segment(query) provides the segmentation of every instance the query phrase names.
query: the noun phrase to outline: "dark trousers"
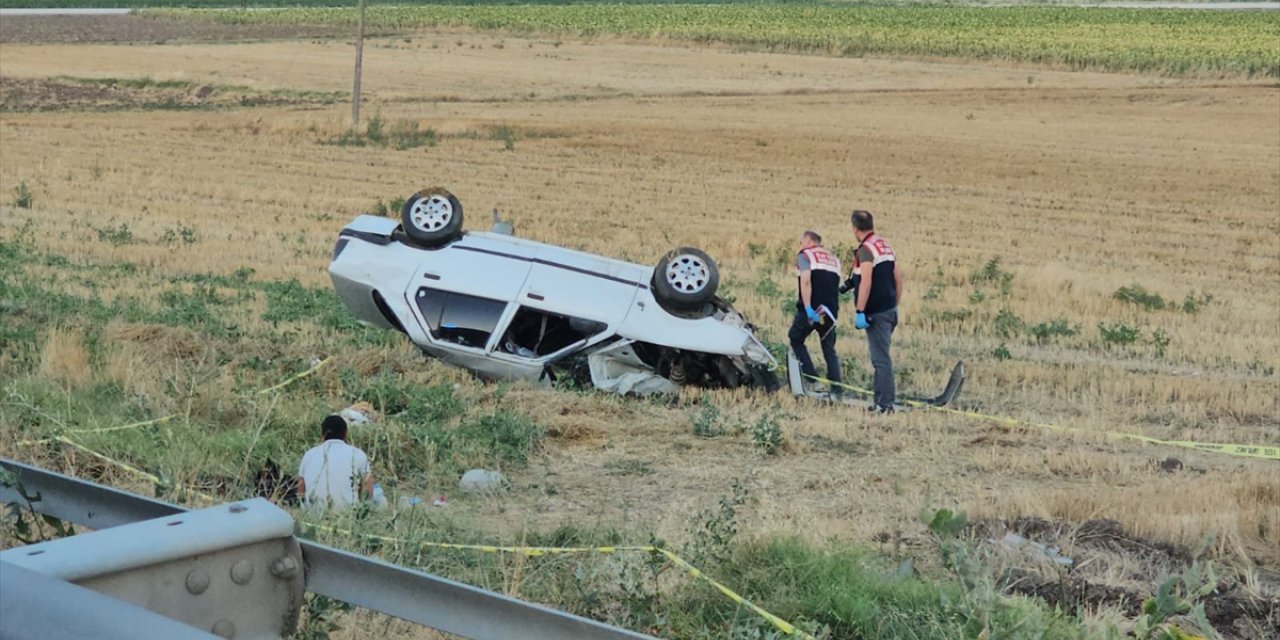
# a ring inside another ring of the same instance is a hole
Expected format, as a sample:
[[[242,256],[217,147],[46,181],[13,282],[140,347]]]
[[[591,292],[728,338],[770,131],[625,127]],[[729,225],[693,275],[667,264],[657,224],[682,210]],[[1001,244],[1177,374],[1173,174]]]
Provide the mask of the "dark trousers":
[[[898,314],[896,308],[885,311],[867,315],[868,327],[866,331],[868,340],[869,354],[874,370],[874,400],[877,407],[892,408],[896,400],[896,393],[892,359],[890,353],[891,337],[898,322]]]
[[[821,328],[827,331],[820,341],[824,360],[827,366],[827,379],[832,382],[841,383],[841,370],[839,358],[835,348],[837,329],[833,326],[826,327],[811,324],[803,310],[798,310],[788,334],[790,345],[800,364],[802,374],[806,376],[806,381],[815,382],[810,376],[817,377],[816,370],[811,357],[805,345],[805,341],[811,333]],[[841,391],[840,387],[832,384],[831,391],[836,394]]]

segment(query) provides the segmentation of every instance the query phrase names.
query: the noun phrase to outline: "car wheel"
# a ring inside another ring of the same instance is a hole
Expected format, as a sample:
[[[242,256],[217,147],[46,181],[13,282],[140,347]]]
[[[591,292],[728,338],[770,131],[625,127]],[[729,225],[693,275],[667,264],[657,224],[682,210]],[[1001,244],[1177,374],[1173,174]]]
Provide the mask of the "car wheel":
[[[664,255],[655,268],[653,287],[655,298],[668,310],[679,313],[686,313],[703,309],[714,299],[719,283],[718,266],[706,253],[695,248],[683,247],[672,250]]]
[[[445,189],[439,188],[429,188],[416,193],[405,202],[401,214],[402,227],[407,236],[416,244],[430,248],[437,247],[457,239],[461,235],[463,222],[463,209],[457,198]]]

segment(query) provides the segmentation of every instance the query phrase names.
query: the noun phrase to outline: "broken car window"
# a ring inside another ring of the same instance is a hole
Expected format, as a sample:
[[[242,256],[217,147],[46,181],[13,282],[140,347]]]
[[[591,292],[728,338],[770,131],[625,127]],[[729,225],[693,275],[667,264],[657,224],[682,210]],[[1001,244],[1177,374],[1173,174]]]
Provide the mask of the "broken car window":
[[[506,307],[506,302],[421,287],[416,294],[416,303],[428,324],[432,335],[437,340],[475,348],[483,349]]]
[[[553,354],[565,348],[584,341],[598,334],[606,329],[606,324],[595,321],[555,314],[522,306],[513,319],[499,347],[506,353],[533,359]]]

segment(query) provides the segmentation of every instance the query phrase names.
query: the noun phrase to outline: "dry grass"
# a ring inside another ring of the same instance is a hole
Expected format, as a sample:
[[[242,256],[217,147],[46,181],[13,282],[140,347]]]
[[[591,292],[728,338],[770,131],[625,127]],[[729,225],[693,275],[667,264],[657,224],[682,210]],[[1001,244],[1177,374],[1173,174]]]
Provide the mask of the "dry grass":
[[[1274,464],[1104,439],[1086,432],[1131,431],[1171,438],[1244,443],[1280,443],[1280,118],[1280,88],[1255,84],[1205,86],[1147,77],[873,60],[833,59],[614,44],[552,43],[451,34],[421,34],[412,39],[375,41],[366,55],[367,112],[449,133],[503,125],[556,135],[515,139],[514,151],[491,139],[445,138],[436,146],[404,151],[319,145],[344,129],[345,108],[163,112],[4,114],[0,119],[0,235],[33,221],[43,248],[102,262],[130,261],[147,274],[220,273],[251,266],[258,277],[323,285],[332,238],[346,218],[429,184],[447,184],[474,213],[501,207],[522,235],[648,263],[672,245],[695,244],[717,257],[736,302],[776,341],[785,334],[779,299],[757,291],[760,280],[790,292],[787,260],[798,232],[811,226],[850,246],[846,212],[855,206],[872,209],[904,262],[908,286],[896,355],[914,389],[933,391],[957,357],[972,364],[965,398],[989,412],[1070,425],[1085,435],[1024,431],[927,412],[871,419],[841,410],[746,394],[712,393],[729,426],[742,429],[777,404],[794,448],[762,459],[740,432],[709,440],[690,434],[697,409],[516,386],[502,397],[552,430],[542,456],[516,478],[517,492],[501,505],[476,505],[476,515],[505,530],[590,519],[679,537],[692,514],[726,492],[731,479],[750,476],[755,499],[745,531],[868,541],[881,532],[917,530],[921,504],[953,504],[992,518],[1031,515],[1074,521],[1111,517],[1139,535],[1190,546],[1216,534],[1222,549],[1273,572],[1280,563],[1280,477]],[[115,46],[4,46],[0,75],[172,78],[274,89],[345,90],[351,52],[340,42],[236,45]],[[208,385],[194,400],[228,405],[233,384],[188,336],[153,327],[118,326],[108,330],[107,375],[142,393],[167,376]],[[427,382],[455,381],[471,403],[495,403],[492,391],[403,351],[337,353],[363,372],[386,365]],[[994,338],[988,327],[1003,306],[1031,324],[1063,317],[1082,334],[1052,342]],[[1198,314],[1146,311],[1111,297],[1116,288],[1136,282],[1178,301],[1194,290],[1215,298]],[[76,335],[52,330],[41,371],[68,384],[83,382],[84,352]],[[1105,320],[1165,331],[1171,342],[1163,358],[1147,346],[1103,348],[1095,326]],[[995,255],[1014,277],[1007,301],[995,286],[971,284],[969,275]],[[135,242],[103,243],[89,227],[128,223]],[[32,187],[35,209],[9,207],[8,196],[23,179]],[[162,241],[166,230],[189,225],[200,239],[189,247]],[[306,337],[271,349],[303,357],[322,345]],[[865,362],[865,348],[850,330],[840,338],[840,352]],[[651,475],[609,474],[607,464],[641,460]],[[1172,477],[1152,465],[1170,454],[1187,465]],[[973,311],[968,321],[944,321],[941,311]],[[990,357],[1004,341],[1013,359]],[[105,298],[131,292],[126,278]]]
[[[41,375],[69,388],[81,386],[90,378],[89,356],[84,346],[82,333],[55,327],[49,330],[41,356],[38,370]]]
[[[142,325],[117,322],[107,327],[106,336],[113,343],[135,345],[150,356],[149,360],[154,363],[177,360],[194,360],[205,350],[200,336],[190,329],[150,324]]]

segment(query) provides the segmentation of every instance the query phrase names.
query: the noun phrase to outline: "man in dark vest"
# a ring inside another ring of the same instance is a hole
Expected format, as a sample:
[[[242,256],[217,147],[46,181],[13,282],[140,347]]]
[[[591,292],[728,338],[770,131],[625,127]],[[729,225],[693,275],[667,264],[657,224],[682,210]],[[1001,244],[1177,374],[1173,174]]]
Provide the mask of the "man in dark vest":
[[[798,290],[797,311],[788,335],[792,349],[799,363],[806,382],[812,383],[818,375],[812,360],[804,342],[813,331],[819,331],[821,348],[827,367],[827,379],[831,382],[830,393],[834,395],[840,394],[841,369],[839,359],[835,349],[841,269],[839,259],[822,247],[822,237],[814,231],[805,231],[801,238],[801,248],[796,259],[798,275]]]
[[[901,273],[897,265],[894,252],[887,242],[875,232],[872,213],[862,210],[854,210],[851,217],[854,233],[859,245],[855,253],[854,266],[850,277],[840,288],[841,293],[853,290],[856,305],[855,328],[867,331],[869,353],[874,369],[874,405],[871,410],[879,412],[893,412],[896,396],[892,360],[890,354],[891,337],[898,322],[897,307],[903,291]]]

